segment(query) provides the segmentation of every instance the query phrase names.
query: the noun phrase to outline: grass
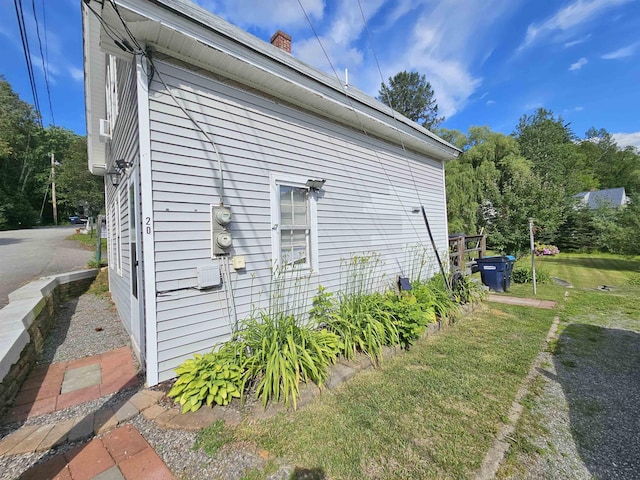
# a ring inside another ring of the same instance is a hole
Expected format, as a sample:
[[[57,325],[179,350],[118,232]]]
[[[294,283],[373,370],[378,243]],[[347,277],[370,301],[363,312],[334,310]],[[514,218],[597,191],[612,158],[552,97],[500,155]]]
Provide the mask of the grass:
[[[573,253],[561,253],[555,256],[548,256],[536,257],[536,268],[545,269],[551,276],[567,281],[577,288],[594,288],[600,285],[627,285],[640,271],[640,257],[625,257],[617,255],[602,253],[585,254]],[[530,266],[530,258],[521,258],[515,266]]]
[[[97,276],[89,287],[88,292],[92,294],[97,296],[104,297],[109,295],[109,288],[108,269],[104,268],[99,271]]]
[[[97,243],[95,233],[92,235],[76,233],[66,239],[77,242],[81,248],[88,250],[96,250]],[[97,268],[107,265],[107,239],[103,238],[101,240],[101,261],[99,266],[97,261],[94,257],[88,261],[88,266],[91,268]]]
[[[634,286],[633,279],[638,277],[639,259],[597,254],[592,256],[562,253],[558,256],[537,259],[552,275],[571,282],[577,288],[569,289],[551,284],[538,286],[538,297],[563,301],[555,311],[491,304],[491,310],[477,312],[436,336],[418,342],[411,350],[385,362],[380,369],[361,373],[334,392],[327,392],[300,411],[243,424],[231,433],[232,441],[253,442],[270,453],[270,457],[292,465],[299,474],[290,478],[346,479],[357,478],[470,478],[476,473],[497,432],[499,424],[504,421],[516,391],[539,351],[554,314],[561,316],[558,340],[549,346],[554,365],[568,372],[583,372],[585,362],[594,362],[602,349],[612,350],[611,328],[640,331],[640,286]],[[549,431],[545,418],[537,409],[545,390],[546,378],[538,376],[523,401],[524,412],[515,432],[509,438],[511,448],[497,478],[523,478],[528,459],[544,455],[566,455],[551,441],[544,441]],[[572,400],[572,413],[602,424],[603,404],[585,395],[577,394]],[[585,448],[592,448],[591,430],[573,427],[572,436]],[[532,296],[531,285],[512,285],[509,295]],[[601,366],[613,375],[623,362],[619,361]],[[255,470],[246,478],[265,479],[269,472]],[[594,288],[604,284],[612,286],[611,291],[599,291]]]
[[[566,428],[555,421],[553,429],[567,429],[567,433],[550,435],[544,411],[554,407],[557,400],[554,394],[545,390],[548,381],[540,375],[535,381],[535,387],[527,397],[524,412],[512,437],[510,450],[496,478],[529,478],[528,468],[533,465],[533,471],[542,476],[545,472],[539,472],[540,465],[548,465],[553,471],[555,459],[564,454],[566,446],[556,445],[554,439],[558,435],[570,436],[583,458],[593,462],[616,461],[620,459],[605,459],[598,456],[610,454],[603,446],[609,433],[615,437],[623,425],[614,426],[616,421],[626,422],[625,416],[621,419],[609,413],[619,388],[636,375],[638,354],[638,336],[636,332],[640,333],[640,285],[635,285],[633,279],[637,277],[640,261],[638,257],[630,258],[605,254],[561,254],[555,257],[544,257],[541,262],[553,275],[571,282],[576,288],[567,290],[559,286],[550,286],[562,292],[567,291],[568,297],[559,311],[560,319],[557,341],[552,343],[550,350],[556,373],[547,376],[560,383],[569,407],[571,421]],[[595,289],[599,284],[613,287],[608,292]],[[613,431],[608,433],[603,429],[613,421]],[[623,464],[626,451],[620,454]],[[542,367],[549,370],[550,364]]]
[[[421,340],[409,351],[383,363],[382,368],[361,373],[333,393],[325,393],[301,411],[241,425],[234,434],[237,441],[253,441],[271,454],[284,459],[310,478],[352,479],[361,478],[466,478],[478,469],[501,421],[505,418],[516,391],[538,352],[552,320],[552,312],[518,307],[502,307],[477,313],[436,336]]]
[[[72,240],[78,242],[82,246],[87,249],[95,249],[97,244],[97,240],[95,234],[92,235],[79,233],[75,233],[68,237],[68,240]],[[102,250],[103,254],[107,251],[107,241],[106,237],[101,239],[102,246]]]

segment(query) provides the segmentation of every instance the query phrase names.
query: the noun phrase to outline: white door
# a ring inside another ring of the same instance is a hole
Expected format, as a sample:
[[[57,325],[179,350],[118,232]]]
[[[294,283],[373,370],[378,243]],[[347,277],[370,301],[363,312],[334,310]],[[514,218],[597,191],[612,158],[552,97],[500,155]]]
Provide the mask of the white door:
[[[142,296],[142,269],[139,261],[142,257],[139,239],[140,221],[140,206],[139,193],[138,170],[136,166],[132,171],[129,180],[128,188],[130,231],[129,238],[130,246],[130,259],[131,263],[130,268],[131,276],[130,280],[131,316],[131,332],[135,343],[140,354],[141,363],[144,365],[145,348],[145,331]]]

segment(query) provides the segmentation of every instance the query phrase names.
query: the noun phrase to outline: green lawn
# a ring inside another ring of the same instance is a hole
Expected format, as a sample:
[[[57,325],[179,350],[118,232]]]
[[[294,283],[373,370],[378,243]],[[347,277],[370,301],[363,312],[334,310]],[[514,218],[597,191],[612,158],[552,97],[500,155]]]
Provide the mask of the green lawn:
[[[303,410],[264,421],[244,424],[233,433],[236,441],[256,441],[261,448],[306,472],[317,472],[315,478],[347,479],[362,478],[382,479],[395,478],[469,478],[479,467],[531,363],[540,350],[553,317],[553,312],[515,307],[492,306],[491,310],[478,312],[434,336],[419,342],[409,351],[385,362],[381,368],[359,374],[336,391],[324,393]],[[220,439],[205,432],[210,442],[218,443]]]
[[[274,464],[287,464],[306,474],[290,478],[344,479],[431,478],[472,478],[477,471],[533,360],[540,351],[554,314],[563,318],[560,330],[572,319],[586,318],[593,325],[600,325],[611,313],[636,325],[640,308],[635,303],[640,287],[631,285],[639,279],[640,259],[601,255],[562,254],[537,260],[552,275],[571,282],[576,288],[570,289],[552,284],[538,286],[538,297],[562,300],[556,311],[492,304],[486,310],[476,312],[437,335],[418,342],[411,350],[385,362],[380,369],[362,372],[333,392],[326,392],[300,411],[281,414],[272,419],[247,421],[238,428],[221,430],[219,424],[202,434],[200,446],[214,454],[219,443],[250,442],[269,452],[270,460],[266,471],[251,471],[246,478],[262,479],[275,470]],[[511,295],[532,296],[531,285],[512,285]],[[520,453],[534,447],[518,434]],[[614,286],[613,290],[604,293],[593,288],[604,284]],[[509,467],[516,470],[517,457],[511,455]],[[535,390],[524,402],[535,401]]]
[[[555,256],[548,256],[536,257],[536,268],[546,271],[551,276],[567,281],[577,288],[594,288],[601,285],[615,286],[626,285],[635,276],[640,275],[640,257],[623,257],[618,255],[598,253],[590,254],[568,253],[561,253]],[[530,258],[523,258],[518,261],[516,266],[530,266]]]
[[[558,339],[550,350],[552,354],[550,363],[541,367],[548,369],[554,364],[555,372],[537,378],[531,391],[524,401],[524,412],[510,441],[510,450],[497,475],[499,479],[531,478],[532,470],[538,478],[557,478],[556,465],[565,463],[559,458],[571,451],[572,441],[580,455],[596,464],[600,461],[624,464],[626,451],[619,454],[623,459],[599,459],[602,445],[610,440],[619,441],[619,432],[625,430],[629,418],[636,418],[630,413],[628,417],[610,412],[615,405],[615,395],[621,387],[618,383],[634,385],[634,378],[637,374],[639,338],[634,332],[640,333],[640,291],[638,258],[626,258],[610,255],[561,255],[543,260],[555,272],[561,272],[578,287],[568,290],[568,296],[559,311],[561,321],[558,330]],[[570,412],[570,421],[564,423],[555,418],[551,423],[544,413],[558,404],[556,391],[548,386],[549,378],[558,380]],[[596,290],[597,285],[609,285],[609,290]],[[622,442],[632,450],[634,444]],[[550,287],[563,291],[562,287]],[[611,429],[603,432],[604,427]]]

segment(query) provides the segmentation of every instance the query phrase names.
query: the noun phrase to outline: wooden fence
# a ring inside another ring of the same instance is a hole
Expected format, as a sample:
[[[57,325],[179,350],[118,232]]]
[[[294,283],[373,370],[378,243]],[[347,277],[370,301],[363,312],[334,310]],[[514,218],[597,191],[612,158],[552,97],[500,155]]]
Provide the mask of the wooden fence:
[[[451,273],[459,271],[466,274],[470,274],[476,263],[476,259],[486,257],[486,235],[454,235],[449,237],[449,255],[450,269]]]

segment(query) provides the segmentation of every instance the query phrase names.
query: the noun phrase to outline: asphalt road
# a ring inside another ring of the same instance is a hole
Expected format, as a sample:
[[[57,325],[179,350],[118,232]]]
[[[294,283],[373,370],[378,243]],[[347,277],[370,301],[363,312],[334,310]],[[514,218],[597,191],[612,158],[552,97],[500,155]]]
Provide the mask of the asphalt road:
[[[5,306],[8,302],[8,294],[14,290],[34,279],[44,276],[87,268],[87,262],[93,256],[94,252],[90,250],[83,250],[76,242],[65,239],[74,233],[75,227],[71,226],[54,227],[23,230],[0,231],[0,308]]]

